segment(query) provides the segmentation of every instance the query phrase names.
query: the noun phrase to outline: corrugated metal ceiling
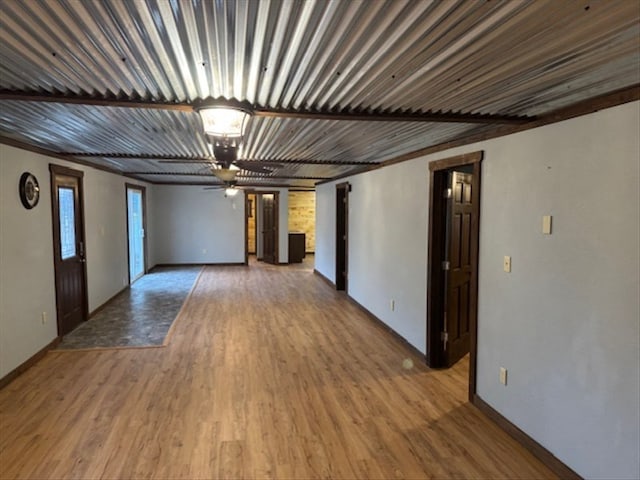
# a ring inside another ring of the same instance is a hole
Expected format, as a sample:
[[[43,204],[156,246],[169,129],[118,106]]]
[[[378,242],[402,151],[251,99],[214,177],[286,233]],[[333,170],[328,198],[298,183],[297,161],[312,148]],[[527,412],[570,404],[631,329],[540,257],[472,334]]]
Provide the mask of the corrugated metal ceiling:
[[[176,0],[48,1],[2,0],[0,22],[0,88],[5,96],[0,106],[1,135],[54,151],[92,154],[85,160],[123,172],[147,172],[149,181],[200,183],[187,175],[194,165],[161,162],[147,156],[207,158],[208,152],[198,116],[192,110],[146,109],[143,103],[189,104],[208,97],[236,98],[259,108],[287,111],[438,113],[535,116],[624,87],[640,84],[640,2],[633,0],[609,1],[534,1],[322,0],[180,1]],[[333,177],[358,166],[357,162],[380,162],[423,148],[495,128],[494,124],[357,121],[253,116],[249,124],[242,159],[279,161],[284,165],[271,174],[274,184],[308,185],[311,180],[288,177]],[[141,108],[65,103],[74,98],[141,102]],[[54,96],[52,103],[17,100],[22,93]],[[126,154],[146,156],[136,160],[117,157]],[[332,162],[322,168],[303,162]]]

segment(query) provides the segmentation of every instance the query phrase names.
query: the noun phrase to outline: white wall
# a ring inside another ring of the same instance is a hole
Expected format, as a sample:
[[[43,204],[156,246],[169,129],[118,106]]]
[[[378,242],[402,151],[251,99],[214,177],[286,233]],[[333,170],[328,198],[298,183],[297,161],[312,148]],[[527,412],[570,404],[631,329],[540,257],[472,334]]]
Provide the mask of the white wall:
[[[147,270],[149,270],[159,263],[156,260],[157,255],[156,238],[152,234],[155,230],[156,226],[155,203],[155,194],[153,186],[149,186],[145,190],[146,225],[145,234],[147,254]],[[134,184],[138,182],[128,182]]]
[[[136,183],[124,177],[0,144],[0,361],[0,379],[57,337],[50,185],[49,163],[53,163],[83,171],[89,311],[93,311],[123,288],[128,281],[125,182]],[[36,174],[41,189],[40,202],[33,210],[26,210],[20,202],[18,194],[19,177],[25,170]],[[47,314],[47,323],[42,323],[42,312]]]
[[[336,241],[336,201],[335,186],[336,182],[320,185],[316,187],[316,210],[315,214],[316,234],[316,240],[314,260],[315,262],[315,270],[323,274],[326,278],[335,283]]]
[[[278,218],[279,236],[278,240],[279,244],[279,261],[282,265],[288,263],[288,213],[289,209],[288,204],[288,189],[284,188],[281,188],[276,190],[279,191],[279,207]]]
[[[117,292],[128,285],[127,223],[124,178],[100,170],[81,168],[85,171],[84,180],[86,252],[88,282],[91,286],[88,291],[89,311],[93,311],[107,301]],[[73,165],[68,165],[72,168],[80,169]]]
[[[640,102],[634,102],[568,121],[427,156],[346,179],[352,183],[349,218],[349,294],[415,345],[425,352],[428,183],[428,162],[483,149],[479,274],[478,353],[477,393],[489,404],[585,478],[639,478],[640,346],[639,254]],[[318,187],[316,268],[330,279],[334,278],[335,182]],[[541,234],[541,221],[544,214],[553,215],[553,235]],[[509,369],[508,387],[498,384],[499,366]],[[512,274],[502,272],[502,256],[512,255]],[[388,298],[396,298],[396,312],[389,312]]]
[[[51,207],[48,159],[37,155],[0,144],[0,379],[52,341],[57,335],[53,261]],[[31,210],[26,210],[21,204],[18,193],[18,185],[21,174],[27,170],[35,175],[41,188],[39,204]],[[47,314],[47,322],[42,324],[42,312]]]
[[[225,198],[223,190],[205,190],[201,187],[189,186],[153,185],[153,207],[151,236],[154,240],[154,261],[158,264],[216,263],[245,263],[245,240],[244,193],[240,192],[237,196]]]

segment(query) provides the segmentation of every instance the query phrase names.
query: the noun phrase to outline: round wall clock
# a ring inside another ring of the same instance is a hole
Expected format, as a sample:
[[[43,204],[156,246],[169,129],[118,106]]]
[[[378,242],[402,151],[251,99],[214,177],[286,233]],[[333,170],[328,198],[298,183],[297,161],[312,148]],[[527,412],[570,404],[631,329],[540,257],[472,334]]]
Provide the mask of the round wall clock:
[[[40,188],[37,180],[35,176],[28,172],[24,172],[20,178],[19,187],[19,193],[22,204],[27,209],[31,209],[37,205],[40,195]]]

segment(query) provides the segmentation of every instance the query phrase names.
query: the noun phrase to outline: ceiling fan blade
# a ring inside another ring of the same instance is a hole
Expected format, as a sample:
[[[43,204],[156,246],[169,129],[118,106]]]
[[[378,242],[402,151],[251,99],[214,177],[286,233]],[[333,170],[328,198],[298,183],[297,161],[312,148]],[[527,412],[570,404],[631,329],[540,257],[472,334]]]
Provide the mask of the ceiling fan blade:
[[[244,170],[253,172],[255,173],[268,174],[272,173],[274,169],[282,168],[282,165],[269,162],[269,164],[255,161],[249,161],[239,160],[234,163],[239,167]]]
[[[211,164],[215,162],[212,160],[162,160],[157,161],[160,163],[175,164]]]
[[[249,162],[254,164],[258,164],[265,167],[270,168],[276,169],[283,168],[284,164],[280,162],[265,160],[241,160],[239,161],[245,162]]]

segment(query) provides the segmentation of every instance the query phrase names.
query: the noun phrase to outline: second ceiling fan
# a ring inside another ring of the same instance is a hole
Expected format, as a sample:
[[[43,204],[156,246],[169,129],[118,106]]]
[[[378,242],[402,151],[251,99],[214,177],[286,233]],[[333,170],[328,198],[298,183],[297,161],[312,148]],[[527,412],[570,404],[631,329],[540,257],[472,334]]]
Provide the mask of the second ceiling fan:
[[[207,135],[207,139],[210,150],[210,152],[216,160],[212,164],[212,173],[224,181],[234,181],[240,169],[261,174],[271,174],[275,169],[282,168],[282,164],[274,162],[258,162],[247,160],[238,159],[238,153],[239,145],[237,140],[232,138],[218,138]]]

